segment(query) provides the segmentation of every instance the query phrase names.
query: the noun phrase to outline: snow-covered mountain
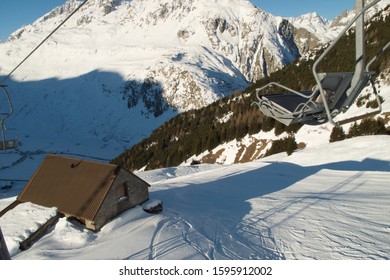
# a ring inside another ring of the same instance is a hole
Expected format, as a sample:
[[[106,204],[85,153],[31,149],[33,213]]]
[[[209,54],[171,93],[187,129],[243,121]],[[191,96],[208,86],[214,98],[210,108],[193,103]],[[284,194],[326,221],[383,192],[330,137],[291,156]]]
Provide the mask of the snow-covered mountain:
[[[330,24],[331,29],[339,30],[347,25],[350,21],[356,14],[355,8],[350,10],[347,10],[342,13],[334,19],[332,21]],[[390,5],[390,1],[388,0],[382,0],[367,11],[365,14],[366,19],[369,19],[374,15],[380,11],[384,9],[389,5]],[[373,2],[375,0],[367,0],[365,4],[369,4]]]
[[[125,140],[127,147],[147,136],[150,132],[179,111],[200,108],[236,90],[245,88],[248,83],[278,69],[297,58],[299,54],[289,22],[264,12],[245,0],[220,0],[216,1],[196,0],[173,1],[161,0],[135,0],[131,1],[91,0],[77,13],[14,73],[11,80],[6,81],[14,104],[15,113],[8,121],[8,126],[18,128],[20,138],[42,136],[46,138],[97,139],[107,141],[108,139]],[[14,32],[6,43],[0,46],[0,74],[6,75],[44,38],[82,2],[70,0],[63,5],[46,14],[33,23]]]
[[[356,14],[355,8],[353,9],[344,11],[334,19],[330,20],[323,17],[315,12],[302,15],[296,18],[288,18],[288,21],[294,26],[295,30],[294,34],[296,43],[302,55],[311,50],[315,49],[328,43],[338,36],[345,27],[353,18]],[[384,9],[390,4],[390,0],[382,0],[377,4],[370,8],[365,14],[366,20],[370,20],[375,14]],[[373,1],[365,1],[368,4]]]
[[[144,81],[148,79],[161,84],[164,97],[169,105],[184,110],[200,107],[222,96],[244,86],[248,81],[252,81],[272,72],[295,59],[299,55],[296,51],[291,32],[286,32],[287,24],[277,18],[258,9],[247,0],[222,0],[213,2],[202,0],[170,1],[165,0],[153,1],[132,1],[90,0],[86,7],[76,14],[69,24],[58,31],[49,42],[14,78],[19,79],[42,79],[50,77],[68,78],[78,76],[99,69],[109,70],[118,73],[126,80]],[[48,13],[31,25],[22,28],[12,34],[7,45],[1,51],[8,59],[3,62],[4,73],[17,63],[45,35],[63,20],[80,2],[72,0]]]

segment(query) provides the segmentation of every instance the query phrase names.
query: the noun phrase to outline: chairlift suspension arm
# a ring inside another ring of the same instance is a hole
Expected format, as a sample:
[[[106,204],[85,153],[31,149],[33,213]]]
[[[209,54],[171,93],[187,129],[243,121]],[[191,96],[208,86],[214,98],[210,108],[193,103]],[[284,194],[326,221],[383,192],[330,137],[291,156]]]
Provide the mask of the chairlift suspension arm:
[[[370,81],[373,91],[374,94],[376,98],[377,106],[378,106],[376,110],[360,115],[356,116],[343,120],[337,122],[337,125],[340,126],[349,123],[353,122],[379,114],[382,110],[382,106],[381,101],[379,95],[375,86],[375,82],[373,78],[371,77],[370,76]]]
[[[0,121],[0,126],[2,133],[2,139],[3,147],[5,147],[5,131],[4,122],[12,115],[13,111],[13,106],[11,101],[10,96],[7,90],[5,85],[0,85],[0,86],[3,90],[5,94],[10,110],[9,112],[4,115],[4,116]]]
[[[6,91],[6,86],[4,85],[0,85],[0,86],[3,90],[5,94],[7,101],[7,102],[9,106],[10,110],[7,114],[6,112],[5,116],[0,120],[0,124],[3,124],[6,119],[10,117],[13,113],[13,106],[11,101],[10,96],[7,90]]]
[[[355,16],[343,30],[330,45],[315,62],[313,65],[313,69],[312,71],[317,84],[321,95],[324,101],[326,98],[325,91],[321,83],[320,77],[318,71],[317,73],[317,68],[319,64],[329,53],[340,40],[344,35],[352,26],[356,22],[360,20],[359,25],[360,23],[362,29],[355,32],[360,33],[360,40],[356,43],[359,44],[364,45],[364,35],[361,33],[364,33],[364,13],[369,9],[382,0],[376,0],[365,6],[364,4],[365,0],[356,0],[356,7],[358,10]],[[333,118],[330,111],[329,105],[325,101],[324,103],[324,107],[327,114],[329,120],[333,125],[337,126],[338,124],[334,122]],[[364,47],[357,46],[357,50],[358,50],[364,53]],[[364,60],[362,60],[360,65],[364,65]],[[355,55],[360,56],[358,53]],[[362,57],[356,59],[362,59]],[[362,71],[364,69],[359,69]],[[361,75],[360,71],[359,75]],[[359,35],[355,34],[357,36]]]
[[[367,65],[366,68],[366,72],[367,72],[371,71],[369,70],[371,66],[385,51],[390,48],[390,42],[389,42],[375,55]]]

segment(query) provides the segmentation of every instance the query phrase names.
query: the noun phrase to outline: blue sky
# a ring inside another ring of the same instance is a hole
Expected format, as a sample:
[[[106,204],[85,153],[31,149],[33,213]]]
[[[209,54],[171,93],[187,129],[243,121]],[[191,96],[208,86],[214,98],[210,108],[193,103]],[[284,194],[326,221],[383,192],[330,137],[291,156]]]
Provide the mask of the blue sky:
[[[355,5],[355,0],[288,0],[249,0],[254,4],[261,9],[270,13],[277,16],[290,17],[296,17],[300,15],[316,11],[320,15],[325,17],[329,19],[332,19],[343,12],[345,10],[352,9]]]
[[[65,0],[0,0],[0,40],[5,41],[11,33],[15,31],[24,25],[32,23],[38,18],[46,13],[50,11],[54,8],[66,2]]]
[[[0,0],[0,40],[5,41],[11,33],[22,26],[33,22],[42,15],[65,2],[65,0]],[[314,0],[251,0],[256,6],[272,14],[280,16],[291,16],[295,17],[307,13],[316,11],[317,13],[330,19],[332,19],[343,11],[351,8],[355,5],[353,0],[326,0],[322,1]]]

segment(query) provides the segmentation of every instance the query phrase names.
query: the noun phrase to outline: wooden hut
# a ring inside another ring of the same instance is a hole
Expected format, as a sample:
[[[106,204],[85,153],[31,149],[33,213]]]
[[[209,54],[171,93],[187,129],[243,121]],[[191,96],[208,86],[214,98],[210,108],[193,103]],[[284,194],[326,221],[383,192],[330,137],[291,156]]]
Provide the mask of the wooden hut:
[[[149,199],[149,194],[148,189],[150,185],[139,177],[117,165],[102,163],[54,155],[48,155],[44,160],[18,197],[17,200],[21,202],[30,202],[47,207],[56,207],[64,216],[73,217],[85,224],[87,228],[97,231],[108,221],[124,211],[141,204]]]

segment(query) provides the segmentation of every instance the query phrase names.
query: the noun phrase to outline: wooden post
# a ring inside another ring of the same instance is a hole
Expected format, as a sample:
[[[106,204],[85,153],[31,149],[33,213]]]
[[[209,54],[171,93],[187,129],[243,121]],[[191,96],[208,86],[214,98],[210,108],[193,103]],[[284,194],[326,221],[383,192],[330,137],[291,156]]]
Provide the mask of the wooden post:
[[[5,242],[1,229],[0,227],[0,260],[9,260],[11,259]]]

